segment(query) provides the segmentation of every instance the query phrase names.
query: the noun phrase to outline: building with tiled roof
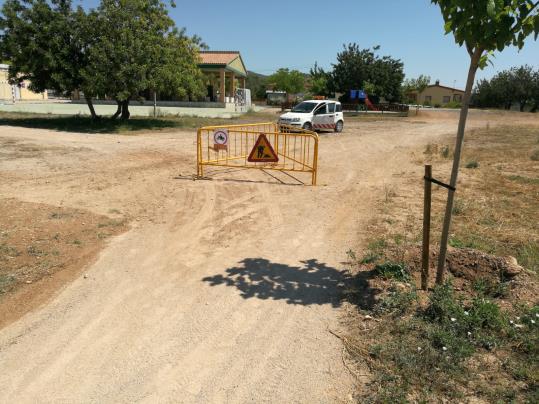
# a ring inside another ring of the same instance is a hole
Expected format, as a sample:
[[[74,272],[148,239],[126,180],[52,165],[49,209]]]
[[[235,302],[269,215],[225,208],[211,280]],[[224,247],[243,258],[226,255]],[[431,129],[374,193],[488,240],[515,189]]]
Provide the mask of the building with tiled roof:
[[[245,80],[248,74],[239,51],[201,51],[199,67],[206,77],[207,95],[210,101],[226,102],[228,100],[233,99],[238,88],[245,88]]]

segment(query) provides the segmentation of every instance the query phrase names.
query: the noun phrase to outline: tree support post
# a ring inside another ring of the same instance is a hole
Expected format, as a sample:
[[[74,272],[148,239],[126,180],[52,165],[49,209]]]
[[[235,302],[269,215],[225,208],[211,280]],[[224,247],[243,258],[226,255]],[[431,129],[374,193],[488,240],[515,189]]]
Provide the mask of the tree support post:
[[[421,281],[421,286],[422,290],[428,290],[429,266],[430,242],[431,207],[432,184],[430,180],[432,177],[432,165],[425,165],[424,188],[424,205],[423,228],[422,262]]]

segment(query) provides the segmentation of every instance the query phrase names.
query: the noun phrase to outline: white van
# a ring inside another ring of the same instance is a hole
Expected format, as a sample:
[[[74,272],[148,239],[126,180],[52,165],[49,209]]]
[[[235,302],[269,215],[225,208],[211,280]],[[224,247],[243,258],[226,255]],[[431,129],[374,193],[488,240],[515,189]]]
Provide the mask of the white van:
[[[342,132],[344,125],[344,118],[342,110],[342,106],[340,102],[328,100],[307,100],[293,107],[291,111],[280,116],[279,121],[280,124],[300,127],[307,130],[332,130],[336,132]]]

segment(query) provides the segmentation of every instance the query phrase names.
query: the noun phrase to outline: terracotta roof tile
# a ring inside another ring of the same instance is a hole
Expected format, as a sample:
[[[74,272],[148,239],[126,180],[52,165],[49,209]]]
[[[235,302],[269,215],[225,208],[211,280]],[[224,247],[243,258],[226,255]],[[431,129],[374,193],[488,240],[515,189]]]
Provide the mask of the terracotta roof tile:
[[[201,51],[200,54],[202,64],[214,64],[219,65],[228,64],[238,57],[240,53],[236,51]]]

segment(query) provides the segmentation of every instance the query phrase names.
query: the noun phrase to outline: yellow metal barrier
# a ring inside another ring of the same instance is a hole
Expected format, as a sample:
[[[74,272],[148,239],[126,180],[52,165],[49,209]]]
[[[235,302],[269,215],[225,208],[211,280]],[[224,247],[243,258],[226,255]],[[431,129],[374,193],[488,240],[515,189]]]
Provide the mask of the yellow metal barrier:
[[[260,123],[258,124],[212,126],[199,128],[197,134],[197,176],[204,177],[204,166],[228,167],[302,173],[311,173],[312,185],[316,185],[317,175],[318,147],[319,136],[314,132],[274,123]],[[260,139],[263,134],[266,140]],[[275,155],[273,160],[269,161]]]

